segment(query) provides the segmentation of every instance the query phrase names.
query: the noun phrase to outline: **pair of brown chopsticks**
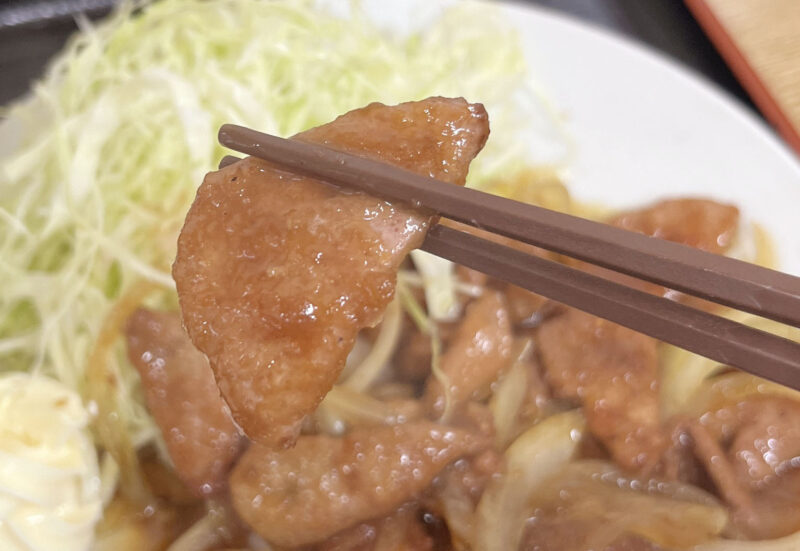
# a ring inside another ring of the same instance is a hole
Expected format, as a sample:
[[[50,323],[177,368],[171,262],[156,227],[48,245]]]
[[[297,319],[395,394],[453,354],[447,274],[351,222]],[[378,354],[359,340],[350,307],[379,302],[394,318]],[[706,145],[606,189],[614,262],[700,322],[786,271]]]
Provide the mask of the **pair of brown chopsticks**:
[[[355,188],[380,197],[411,203],[445,217],[734,308],[800,327],[800,278],[678,244],[432,179],[386,164],[336,151],[327,147],[279,138],[236,125],[224,125],[219,132],[220,143],[234,150],[269,161],[285,169],[339,185]],[[800,390],[800,344],[792,341],[529,254],[439,224],[431,229],[422,247],[426,251],[677,346]],[[220,164],[221,168],[240,159],[228,156]]]

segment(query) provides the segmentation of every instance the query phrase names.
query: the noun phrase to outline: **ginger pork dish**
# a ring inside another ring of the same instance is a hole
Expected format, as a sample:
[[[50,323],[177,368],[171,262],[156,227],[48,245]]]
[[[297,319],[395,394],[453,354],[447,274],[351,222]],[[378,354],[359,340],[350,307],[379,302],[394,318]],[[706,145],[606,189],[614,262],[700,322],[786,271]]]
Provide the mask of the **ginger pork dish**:
[[[800,406],[789,390],[725,368],[697,384],[690,396],[671,395],[671,377],[680,376],[680,352],[638,333],[456,265],[452,277],[453,304],[445,316],[434,318],[422,282],[426,276],[407,254],[422,243],[432,218],[415,209],[297,175],[250,157],[206,176],[185,219],[173,268],[181,314],[136,309],[126,327],[130,358],[142,375],[148,405],[162,433],[178,479],[196,495],[225,504],[232,534],[251,534],[280,549],[683,549],[720,539],[775,539],[800,530],[800,479],[793,466],[800,451]],[[483,105],[439,97],[391,106],[372,104],[293,137],[463,185],[470,162],[488,140],[489,119]],[[737,208],[705,199],[669,199],[606,218],[610,224],[724,255],[740,230]],[[647,291],[684,299],[668,290],[641,283]]]
[[[555,166],[527,160],[508,144],[521,136],[505,133],[510,113],[493,107],[514,85],[516,45],[502,53],[507,65],[477,53],[485,40],[502,35],[502,25],[489,17],[471,31],[457,8],[433,26],[427,48],[457,43],[454,68],[419,49],[419,37],[389,44],[358,18],[346,24],[306,3],[168,0],[120,8],[105,24],[85,28],[57,60],[34,96],[10,109],[9,121],[25,121],[44,109],[55,120],[28,134],[5,160],[0,183],[0,288],[0,548],[12,550],[323,551],[700,551],[800,549],[800,393],[697,355],[419,250],[433,224],[442,224],[796,340],[799,331],[432,215],[423,208],[339,187],[250,156],[216,170],[223,151],[212,142],[219,124],[232,121],[387,164],[455,186],[473,185],[493,193],[707,251],[768,265],[774,261],[769,238],[734,205],[700,196],[671,196],[622,210],[576,200]],[[369,49],[414,73],[448,85],[404,85],[378,67],[350,74]],[[340,44],[324,66],[312,64],[322,36]],[[472,59],[482,76],[463,84],[459,78]],[[309,72],[301,90],[299,60],[304,52]],[[375,89],[395,83],[397,93],[375,98]]]

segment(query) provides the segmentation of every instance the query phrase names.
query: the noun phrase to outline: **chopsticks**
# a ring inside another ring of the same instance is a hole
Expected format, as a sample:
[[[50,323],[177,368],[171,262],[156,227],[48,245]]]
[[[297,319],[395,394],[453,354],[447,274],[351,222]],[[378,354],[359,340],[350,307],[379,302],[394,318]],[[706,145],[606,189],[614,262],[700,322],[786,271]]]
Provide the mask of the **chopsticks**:
[[[220,143],[234,150],[267,160],[290,170],[358,189],[374,195],[420,205],[446,217],[546,249],[718,303],[793,325],[800,325],[800,278],[730,258],[708,253],[697,249],[508,199],[476,190],[447,184],[369,159],[353,156],[324,147],[280,138],[235,125],[223,125],[219,132]]]
[[[728,258],[474,190],[448,184],[372,160],[343,153],[322,146],[278,138],[235,125],[224,125],[219,132],[220,143],[232,149],[261,158],[288,170],[391,199],[407,202],[431,212],[553,251],[725,305],[800,327],[800,278]],[[448,227],[436,226],[431,229],[422,248],[427,251],[672,344],[794,388],[800,388],[800,344],[664,299]],[[227,156],[220,166],[239,160]]]
[[[694,308],[595,276],[550,260],[544,259],[438,224],[430,230],[422,248],[431,253],[532,291],[553,300],[560,302],[717,361],[800,390],[800,344]]]

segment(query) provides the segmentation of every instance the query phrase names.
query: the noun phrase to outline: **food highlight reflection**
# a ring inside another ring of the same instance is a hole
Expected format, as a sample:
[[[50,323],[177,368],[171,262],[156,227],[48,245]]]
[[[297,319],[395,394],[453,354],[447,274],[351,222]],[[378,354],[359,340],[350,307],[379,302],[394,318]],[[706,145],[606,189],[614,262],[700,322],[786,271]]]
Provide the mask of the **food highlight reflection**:
[[[702,198],[672,198],[621,213],[573,199],[561,179],[569,151],[559,120],[527,74],[519,43],[491,6],[467,4],[448,9],[420,35],[387,35],[356,11],[344,20],[309,3],[166,0],[135,9],[129,3],[96,28],[87,22],[29,97],[11,108],[3,131],[20,141],[3,158],[1,209],[0,402],[2,417],[0,544],[5,549],[145,550],[284,549],[665,550],[790,550],[800,546],[799,394],[414,250],[432,221],[414,209],[356,193],[346,194],[251,158],[216,172],[223,151],[213,144],[214,130],[228,121],[361,154],[428,175],[768,266],[773,260],[769,240],[758,227],[741,221],[738,207]],[[558,155],[539,159],[516,120],[527,113]],[[799,340],[798,330],[718,308],[745,323]],[[529,246],[485,236],[586,270],[598,270]],[[681,301],[693,300],[649,283],[643,289]]]

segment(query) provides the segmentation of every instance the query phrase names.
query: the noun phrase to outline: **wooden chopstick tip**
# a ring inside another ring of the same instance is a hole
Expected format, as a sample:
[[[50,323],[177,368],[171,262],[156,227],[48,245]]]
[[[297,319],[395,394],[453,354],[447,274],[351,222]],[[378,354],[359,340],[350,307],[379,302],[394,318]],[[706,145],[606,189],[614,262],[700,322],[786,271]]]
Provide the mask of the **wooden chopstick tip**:
[[[224,123],[226,124],[221,125],[218,131],[217,137],[219,142],[223,144],[230,137],[231,131],[235,131],[237,126],[229,123]]]
[[[222,169],[233,164],[242,160],[241,158],[234,156],[230,155],[226,155],[219,161],[218,169]]]

